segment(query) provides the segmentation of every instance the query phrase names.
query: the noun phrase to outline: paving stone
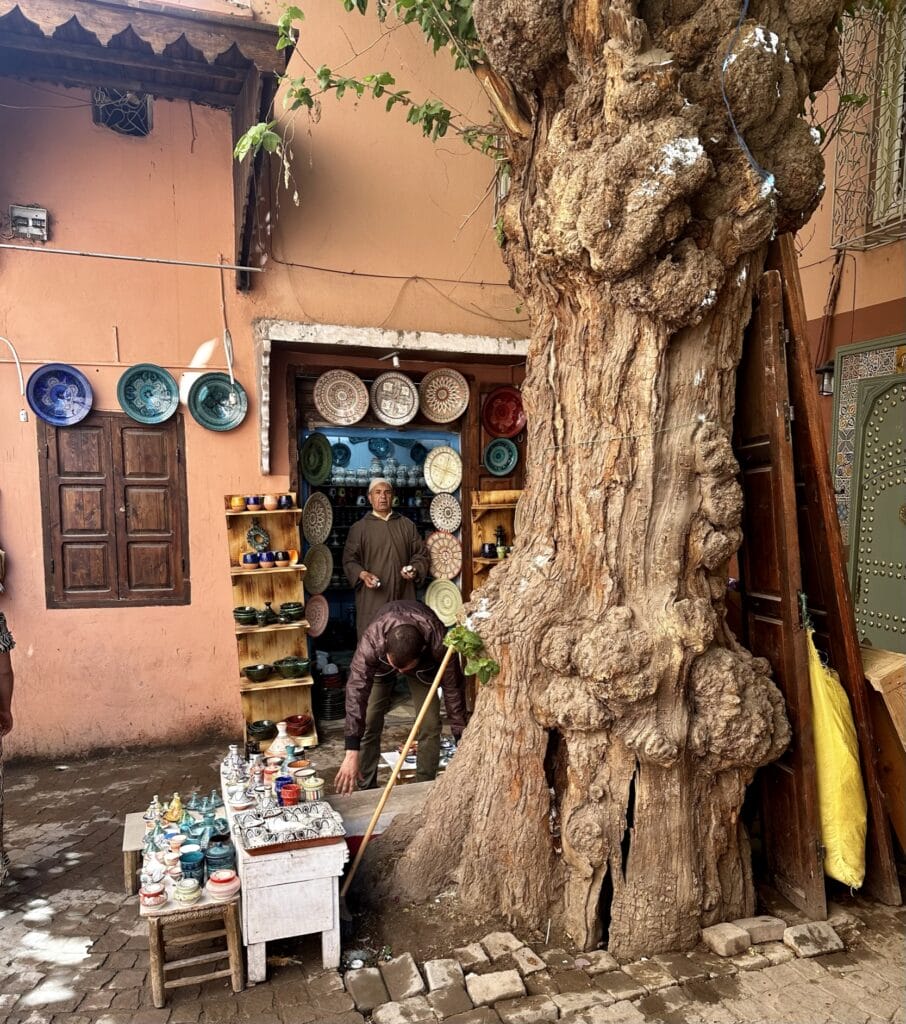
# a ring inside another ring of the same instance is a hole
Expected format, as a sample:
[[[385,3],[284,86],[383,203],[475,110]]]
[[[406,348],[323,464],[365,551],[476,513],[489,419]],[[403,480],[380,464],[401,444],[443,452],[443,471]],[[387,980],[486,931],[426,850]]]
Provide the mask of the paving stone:
[[[583,971],[576,969],[571,970],[561,971],[552,970],[551,975],[557,985],[560,992],[571,992],[586,991],[592,988],[592,983],[590,977]]]
[[[422,994],[426,991],[424,982],[411,953],[405,953],[389,960],[380,962],[379,966],[382,977],[392,1001],[397,1002]]]
[[[584,953],[581,958],[588,962],[580,966],[589,974],[592,975],[610,971],[618,970],[620,965],[617,961],[611,954],[604,950],[594,950],[589,952]]]
[[[558,986],[552,975],[549,971],[541,971],[526,976],[524,980],[527,991],[531,995],[551,995],[560,991]]]
[[[480,941],[491,960],[495,960],[522,947],[524,944],[510,932],[491,932]]]
[[[4,990],[6,994],[20,994],[29,992],[39,985],[41,981],[45,978],[45,974],[37,971],[25,970],[26,971],[16,972],[9,978],[4,981]]]
[[[113,1001],[110,1005],[111,1009],[137,1010],[141,1004],[141,991],[137,989],[120,991],[115,992]]]
[[[638,981],[622,971],[608,972],[595,976],[594,981],[596,987],[601,991],[610,996],[612,1001],[626,1000],[638,998],[647,994],[647,988]]]
[[[312,998],[312,1002],[316,1008],[325,1013],[332,1014],[336,1014],[352,1010],[356,1007],[351,996],[346,991],[333,991],[321,995],[317,995]]]
[[[170,1017],[170,1010],[167,1008],[147,1008],[137,1011],[132,1017],[132,1024],[167,1024]]]
[[[474,1007],[466,991],[464,985],[460,984],[437,989],[428,993],[427,998],[429,1004],[437,1016],[442,1019],[458,1013],[466,1012]]]
[[[622,967],[623,972],[645,987],[650,993],[675,985],[675,979],[655,961],[651,960],[633,962]]]
[[[500,1017],[495,1011],[488,1007],[480,1007],[464,1013],[456,1015],[446,1020],[443,1024],[500,1024]]]
[[[146,971],[139,969],[130,969],[116,972],[108,984],[111,989],[118,990],[137,988],[141,988],[145,982]]]
[[[756,971],[761,970],[771,965],[771,962],[756,949],[752,948],[729,959],[736,966],[739,971],[744,972]]]
[[[575,961],[574,957],[562,949],[557,947],[549,949],[543,949],[538,951],[541,957],[549,967],[559,970],[571,970],[575,968]]]
[[[475,1007],[495,1003],[500,1000],[517,998],[527,994],[521,977],[517,970],[510,970],[481,975],[469,973],[465,978],[466,990]]]
[[[585,992],[567,992],[554,995],[550,997],[559,1009],[561,1016],[597,1005],[606,1006],[613,1002],[613,998],[603,991],[593,989]]]
[[[169,1024],[197,1024],[201,1014],[201,1007],[199,1002],[193,1001],[184,1004],[174,1005],[171,1010],[171,1014]]]
[[[87,993],[79,1004],[78,1009],[87,1011],[104,1010],[109,1009],[117,993],[109,990]]]
[[[341,1014],[329,1017],[329,1024],[364,1024],[365,1019],[362,1014],[356,1011],[347,1011]],[[293,1015],[292,1020],[293,1024],[296,1024],[296,1019]],[[282,1018],[278,1018],[278,1024],[282,1024]]]
[[[424,962],[423,967],[425,977],[430,991],[451,986],[462,986],[464,982],[464,975],[458,959],[435,959]]]
[[[368,1012],[374,1008],[390,1001],[390,997],[380,972],[377,967],[349,970],[344,977],[347,992],[354,1001],[357,1009],[364,1012]]]
[[[495,1004],[495,1008],[503,1024],[538,1024],[542,1022],[557,1021],[559,1014],[558,1006],[548,997],[539,995],[519,999],[503,1001]]]
[[[758,952],[767,959],[772,966],[774,966],[785,963],[793,959],[795,955],[791,949],[790,949],[781,942],[773,942],[760,945]]]
[[[538,971],[544,970],[546,966],[545,962],[528,946],[524,946],[512,952],[513,958],[521,974],[525,976]]]
[[[436,1018],[425,996],[415,996],[404,1000],[388,1002],[374,1009],[372,1016],[373,1024],[423,1024],[423,1022],[434,1022]]]
[[[757,944],[770,941],[781,941],[787,924],[782,918],[767,915],[759,915],[735,920],[731,923],[749,934],[751,944]]]
[[[680,984],[690,981],[707,979],[710,975],[708,969],[705,965],[693,960],[683,953],[664,953],[653,956],[653,960],[662,967]]]
[[[783,943],[791,949],[799,957],[807,958],[841,950],[845,947],[839,937],[832,927],[825,922],[810,922],[805,924],[795,925],[786,929],[783,935]]]
[[[625,1001],[608,1006],[596,1005],[560,1018],[561,1024],[644,1024],[648,1019],[632,1004]]]
[[[742,952],[751,944],[748,932],[732,924],[725,922],[702,929],[701,939],[714,953],[720,956],[729,957]]]
[[[480,943],[476,942],[463,947],[458,948],[454,950],[454,955],[462,967],[467,970],[488,962],[488,958],[483,948]]]
[[[337,971],[326,971],[310,977],[306,979],[306,983],[309,993],[314,997],[324,995],[335,992],[341,992],[345,991],[343,979]]]
[[[7,994],[0,994],[0,1012],[8,1013],[19,999],[19,993],[9,993]]]

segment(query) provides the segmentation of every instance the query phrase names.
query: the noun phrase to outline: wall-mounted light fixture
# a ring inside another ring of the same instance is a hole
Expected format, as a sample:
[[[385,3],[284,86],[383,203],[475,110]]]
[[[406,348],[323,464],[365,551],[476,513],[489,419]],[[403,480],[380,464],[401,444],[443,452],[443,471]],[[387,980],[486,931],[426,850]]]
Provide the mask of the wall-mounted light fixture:
[[[394,351],[379,357],[378,361],[385,361],[389,359],[394,369],[399,369],[400,366],[399,351]]]
[[[818,392],[820,396],[832,396],[834,393],[834,373],[835,365],[833,359],[816,368],[815,372],[819,379],[818,388]]]

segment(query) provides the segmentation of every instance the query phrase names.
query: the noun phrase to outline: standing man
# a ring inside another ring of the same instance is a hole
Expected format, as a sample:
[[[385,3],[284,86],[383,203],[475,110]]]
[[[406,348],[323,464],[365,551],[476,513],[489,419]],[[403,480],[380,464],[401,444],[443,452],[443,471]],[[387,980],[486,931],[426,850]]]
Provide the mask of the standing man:
[[[392,509],[393,487],[385,478],[373,478],[369,484],[368,498],[373,510],[350,528],[343,554],[343,565],[348,581],[355,591],[357,637],[360,641],[366,629],[381,608],[389,602],[401,600],[415,601],[415,587],[427,578],[430,562],[428,550],[413,523]]]
[[[346,688],[345,757],[335,780],[336,793],[351,793],[359,782],[363,788],[374,788],[384,717],[391,704],[393,686],[397,671],[406,677],[417,714],[425,700],[446,650],[443,640],[447,630],[433,611],[417,601],[394,601],[380,610],[361,638],[352,661]],[[436,694],[418,733],[416,781],[429,781],[436,777],[440,751],[440,711]],[[454,739],[458,742],[466,723],[464,685],[458,658],[454,656],[449,662],[441,681],[446,709]]]
[[[13,724],[11,709],[13,686],[13,673],[10,652],[16,644],[7,626],[4,614],[0,611],[0,886],[8,873],[9,863],[3,844],[3,786],[2,737],[11,731]]]

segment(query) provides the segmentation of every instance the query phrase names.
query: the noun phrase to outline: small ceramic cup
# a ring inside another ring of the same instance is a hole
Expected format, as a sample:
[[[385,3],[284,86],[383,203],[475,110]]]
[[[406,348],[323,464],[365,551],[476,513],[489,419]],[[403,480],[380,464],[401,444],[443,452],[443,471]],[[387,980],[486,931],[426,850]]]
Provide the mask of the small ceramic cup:
[[[229,506],[232,511],[244,511],[246,507],[246,498],[241,495],[232,495],[229,500]]]
[[[268,494],[263,497],[263,503],[265,511],[273,511],[277,509],[278,505],[278,497],[273,494]]]
[[[247,552],[242,555],[242,567],[247,570],[253,570],[259,568],[259,556],[257,552]]]
[[[295,783],[288,783],[281,787],[279,799],[283,806],[292,806],[296,805],[300,802],[301,794],[301,789],[299,785]]]
[[[170,850],[177,853],[179,852],[181,847],[186,841],[187,837],[181,833],[170,838],[169,841]]]
[[[258,560],[260,568],[273,568],[275,564],[275,555],[273,551],[260,552]]]
[[[507,554],[507,550],[506,546],[497,546],[496,550],[497,558],[501,560],[505,559]]]
[[[250,511],[256,511],[261,510],[263,501],[262,496],[245,496],[246,509]]]
[[[274,551],[275,561],[275,565],[278,567],[288,567],[290,564],[290,559],[289,552],[284,550],[284,551]]]
[[[293,508],[293,500],[291,496],[287,494],[285,494],[278,497],[278,508],[282,510],[291,509]]]

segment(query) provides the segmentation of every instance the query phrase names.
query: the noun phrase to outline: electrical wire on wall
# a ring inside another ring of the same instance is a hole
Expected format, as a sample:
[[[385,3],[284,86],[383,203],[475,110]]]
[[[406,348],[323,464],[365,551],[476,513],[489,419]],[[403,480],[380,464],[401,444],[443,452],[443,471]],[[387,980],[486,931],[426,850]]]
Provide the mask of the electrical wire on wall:
[[[0,336],[0,341],[4,342],[9,348],[16,366],[20,391],[20,395],[23,400],[21,404],[20,413],[20,420],[25,423],[28,418],[25,399],[25,383],[20,360],[16,349],[12,342],[4,336]]]

